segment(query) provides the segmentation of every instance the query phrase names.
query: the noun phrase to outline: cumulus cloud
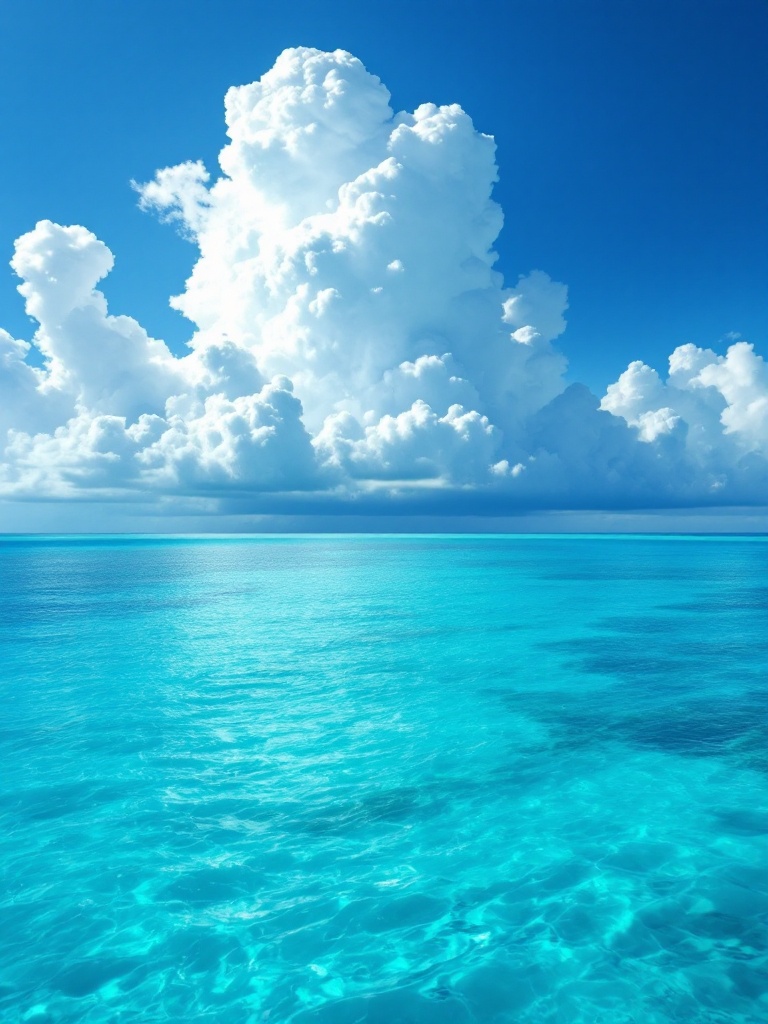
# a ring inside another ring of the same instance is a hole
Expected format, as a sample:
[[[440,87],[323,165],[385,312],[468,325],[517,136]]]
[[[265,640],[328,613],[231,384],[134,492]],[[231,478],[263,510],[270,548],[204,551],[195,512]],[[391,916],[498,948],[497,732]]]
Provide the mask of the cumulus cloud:
[[[45,360],[46,371],[39,384],[43,391],[68,397],[74,407],[135,418],[143,412],[162,412],[167,396],[182,386],[183,372],[163,342],[150,338],[137,322],[128,316],[109,316],[105,298],[95,285],[112,270],[113,256],[107,246],[82,226],[64,227],[42,220],[32,231],[17,240],[11,266],[23,282],[17,288],[25,300],[26,313],[40,324],[33,339]]]
[[[522,275],[509,288],[496,268],[495,242],[504,218],[492,194],[497,175],[494,139],[477,131],[461,106],[424,104],[412,112],[394,113],[386,87],[349,53],[298,48],[285,51],[261,80],[229,90],[224,101],[227,137],[216,179],[199,161],[161,169],[149,183],[133,183],[142,207],[175,224],[199,252],[185,289],[170,301],[190,322],[189,353],[179,359],[130,317],[112,315],[98,286],[114,264],[110,249],[85,228],[42,222],[17,241],[12,263],[28,313],[38,325],[32,340],[43,366],[30,363],[30,344],[0,331],[0,493],[21,497],[245,496],[282,495],[304,503],[313,495],[341,507],[373,496],[394,506],[426,495],[490,506],[584,507],[766,500],[768,385],[765,363],[746,342],[736,341],[723,357],[687,344],[673,352],[667,380],[640,362],[632,363],[599,401],[581,386],[565,387],[566,361],[556,342],[566,328],[567,288],[538,269]]]
[[[156,485],[191,490],[208,486],[234,486],[254,491],[306,489],[321,482],[310,439],[301,419],[302,408],[288,379],[277,377],[255,394],[230,399],[221,393],[211,395],[198,407],[191,411],[184,402],[178,412],[170,402],[166,429],[151,444],[141,451],[139,458],[146,470],[144,479]]]
[[[669,377],[664,383],[656,371],[639,361],[633,362],[614,384],[610,385],[600,407],[618,416],[637,429],[641,440],[649,442],[682,426],[686,433],[686,445],[692,457],[706,461],[713,453],[713,449],[732,458],[750,453],[768,454],[768,367],[751,344],[736,341],[723,356],[690,344],[678,347],[669,358]]]
[[[418,398],[411,407],[396,415],[387,415],[365,428],[348,412],[328,417],[315,442],[318,451],[325,461],[342,469],[353,478],[368,480],[452,481],[456,483],[481,483],[488,480],[493,453],[497,444],[496,431],[486,417],[473,410],[468,411],[458,404],[451,405],[443,416],[439,416],[424,400]]]

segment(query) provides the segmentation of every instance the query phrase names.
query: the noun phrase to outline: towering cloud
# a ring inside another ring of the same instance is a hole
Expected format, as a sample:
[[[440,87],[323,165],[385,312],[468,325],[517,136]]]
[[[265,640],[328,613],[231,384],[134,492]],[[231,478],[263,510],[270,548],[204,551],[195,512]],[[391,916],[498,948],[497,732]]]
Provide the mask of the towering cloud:
[[[17,241],[13,265],[28,312],[39,324],[33,342],[43,356],[43,370],[28,364],[28,346],[0,331],[0,487],[7,496],[199,495],[247,501],[253,509],[279,497],[282,507],[355,507],[445,502],[445,508],[584,507],[768,500],[768,378],[764,363],[745,342],[733,345],[725,357],[687,345],[673,352],[667,382],[641,363],[632,363],[600,402],[581,386],[564,387],[565,360],[555,342],[564,329],[568,289],[536,269],[507,288],[495,267],[502,212],[491,196],[497,173],[493,138],[477,132],[461,107],[424,104],[411,113],[393,113],[386,88],[350,54],[299,48],[285,51],[258,82],[228,90],[225,102],[228,143],[220,154],[221,174],[215,181],[200,162],[159,170],[153,181],[136,186],[142,206],[173,222],[200,250],[184,292],[170,300],[191,322],[189,354],[179,359],[131,318],[111,316],[97,284],[112,268],[112,253],[89,230],[43,222]]]

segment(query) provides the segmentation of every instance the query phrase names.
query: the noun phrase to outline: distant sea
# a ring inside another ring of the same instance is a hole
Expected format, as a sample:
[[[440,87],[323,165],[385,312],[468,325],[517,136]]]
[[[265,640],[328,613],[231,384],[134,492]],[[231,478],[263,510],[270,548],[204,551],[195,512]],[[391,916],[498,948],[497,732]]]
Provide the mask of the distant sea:
[[[768,1019],[768,542],[763,538],[531,536],[295,537],[248,538],[0,537],[0,1020],[57,1024],[193,1022],[216,1024],[512,1024],[757,1024]]]

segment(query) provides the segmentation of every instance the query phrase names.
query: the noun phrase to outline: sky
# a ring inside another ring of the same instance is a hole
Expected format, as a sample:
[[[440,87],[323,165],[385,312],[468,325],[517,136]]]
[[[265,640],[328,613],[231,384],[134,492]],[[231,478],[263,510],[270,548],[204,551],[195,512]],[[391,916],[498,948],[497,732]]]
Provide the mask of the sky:
[[[248,524],[252,516],[433,518],[677,509],[746,507],[748,522],[768,499],[767,327],[768,6],[758,0],[732,2],[551,0],[462,3],[231,2],[104,3],[0,0],[0,119],[4,142],[0,171],[0,250],[15,266],[0,272],[0,368],[0,464],[0,529],[31,521],[52,529],[122,524],[138,508],[151,523]],[[325,90],[320,107],[285,105],[298,82]],[[226,137],[223,102],[227,89],[260,81],[272,84],[238,91]],[[321,84],[329,72],[344,83],[338,97]],[[355,56],[334,61],[312,53],[339,49]]]

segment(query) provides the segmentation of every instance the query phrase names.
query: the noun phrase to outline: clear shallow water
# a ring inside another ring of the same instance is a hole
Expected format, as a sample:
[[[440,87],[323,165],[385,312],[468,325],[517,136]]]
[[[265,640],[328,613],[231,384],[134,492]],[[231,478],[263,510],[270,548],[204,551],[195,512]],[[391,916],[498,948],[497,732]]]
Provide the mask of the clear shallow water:
[[[761,539],[296,537],[255,539],[0,539],[0,872],[0,1020],[38,1022],[188,1021],[371,1024],[759,1022],[768,1015],[767,727],[768,543]]]

